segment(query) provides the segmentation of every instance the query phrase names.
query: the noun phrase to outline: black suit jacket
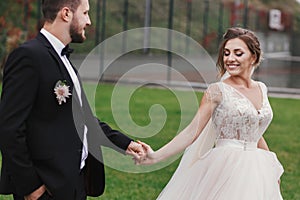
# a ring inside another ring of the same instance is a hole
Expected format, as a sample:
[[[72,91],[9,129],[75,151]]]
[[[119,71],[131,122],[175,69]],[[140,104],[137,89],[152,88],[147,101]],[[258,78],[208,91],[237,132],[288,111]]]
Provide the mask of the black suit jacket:
[[[24,195],[29,194],[44,183],[47,187],[58,200],[73,199],[75,183],[80,171],[80,166],[82,143],[83,125],[88,126],[88,142],[93,154],[89,153],[86,163],[85,177],[87,194],[91,196],[98,196],[102,194],[104,189],[104,165],[99,161],[102,157],[99,145],[106,145],[124,153],[129,144],[131,139],[117,131],[113,130],[105,123],[99,121],[93,115],[83,91],[82,97],[83,107],[80,106],[75,89],[73,92],[73,83],[66,69],[58,55],[48,41],[41,33],[36,38],[25,43],[12,52],[8,58],[4,69],[3,86],[0,105],[0,148],[2,155],[2,165],[0,185],[0,193]],[[73,98],[68,98],[66,103],[59,105],[54,92],[55,83],[65,80],[69,86]]]

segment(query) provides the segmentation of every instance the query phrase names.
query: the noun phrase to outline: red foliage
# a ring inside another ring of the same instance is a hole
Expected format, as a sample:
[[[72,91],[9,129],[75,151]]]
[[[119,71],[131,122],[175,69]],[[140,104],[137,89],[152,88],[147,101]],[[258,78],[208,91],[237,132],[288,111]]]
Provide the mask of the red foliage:
[[[4,29],[6,26],[6,21],[4,16],[0,16],[0,31]]]

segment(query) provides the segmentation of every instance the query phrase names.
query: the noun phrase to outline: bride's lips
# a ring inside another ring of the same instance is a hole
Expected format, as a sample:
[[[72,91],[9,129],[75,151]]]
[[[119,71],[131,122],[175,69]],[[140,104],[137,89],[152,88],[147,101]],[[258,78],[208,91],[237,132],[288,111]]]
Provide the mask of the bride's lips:
[[[233,70],[239,67],[239,65],[237,64],[227,64],[226,66],[229,70]]]

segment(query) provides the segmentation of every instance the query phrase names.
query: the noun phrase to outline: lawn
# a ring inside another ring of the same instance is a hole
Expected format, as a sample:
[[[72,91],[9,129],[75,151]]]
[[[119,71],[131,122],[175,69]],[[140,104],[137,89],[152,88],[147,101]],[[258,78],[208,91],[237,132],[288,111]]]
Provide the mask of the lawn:
[[[181,91],[174,93],[169,90],[157,88],[145,87],[138,88],[129,99],[127,106],[128,109],[122,109],[123,102],[127,103],[125,98],[112,98],[112,85],[108,84],[101,84],[97,89],[95,105],[97,116],[115,128],[120,128],[125,129],[124,133],[136,133],[140,134],[145,138],[140,138],[136,135],[130,137],[144,141],[150,144],[155,150],[167,142],[191,120],[197,108],[191,92],[185,91]],[[274,118],[269,128],[265,134],[265,138],[267,141],[271,150],[277,153],[278,158],[284,166],[285,172],[281,181],[281,186],[284,199],[289,200],[296,200],[300,199],[300,159],[299,155],[300,149],[300,127],[299,123],[300,115],[300,100],[289,99],[269,98],[274,112]],[[165,167],[156,171],[139,173],[131,173],[118,170],[113,166],[106,166],[106,189],[104,195],[99,198],[88,198],[91,200],[95,199],[108,200],[137,200],[141,199],[150,200],[155,199],[169,179],[176,168],[178,164],[179,160],[176,161]],[[151,130],[159,130],[156,134],[151,137],[146,137],[150,132],[141,132],[145,126],[151,127]],[[121,116],[128,116],[128,111],[133,118],[128,121],[120,121],[117,114]],[[159,109],[149,109],[156,104],[164,106],[165,112],[163,112]],[[120,96],[126,96],[129,86],[121,86],[121,91],[125,93]],[[109,152],[104,154],[107,162],[111,161]],[[126,164],[125,168],[135,169],[134,164]],[[183,102],[175,97],[177,95],[186,97]],[[111,102],[118,107],[120,104],[120,108],[115,112]],[[0,196],[0,200],[13,199],[9,197]],[[201,97],[202,93],[197,94],[198,101]],[[138,125],[133,128],[131,123]],[[85,91],[89,91],[89,86],[87,86]],[[163,117],[166,112],[166,119]],[[142,169],[137,167],[137,171]]]

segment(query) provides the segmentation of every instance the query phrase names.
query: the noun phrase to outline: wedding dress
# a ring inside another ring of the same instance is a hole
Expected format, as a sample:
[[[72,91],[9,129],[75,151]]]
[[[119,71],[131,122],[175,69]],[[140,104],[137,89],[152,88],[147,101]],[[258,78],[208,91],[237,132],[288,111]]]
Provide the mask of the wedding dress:
[[[217,99],[220,103],[214,111],[212,116],[209,122],[198,138],[185,152],[177,169],[171,179],[158,198],[160,200],[281,200],[282,198],[278,181],[283,172],[283,168],[276,156],[273,152],[257,148],[257,143],[267,128],[271,121],[273,116],[272,110],[268,100],[266,87],[263,83],[258,82],[263,98],[261,107],[258,111],[249,99],[233,87],[221,81],[221,82],[211,84],[206,91],[206,95],[212,100]]]

